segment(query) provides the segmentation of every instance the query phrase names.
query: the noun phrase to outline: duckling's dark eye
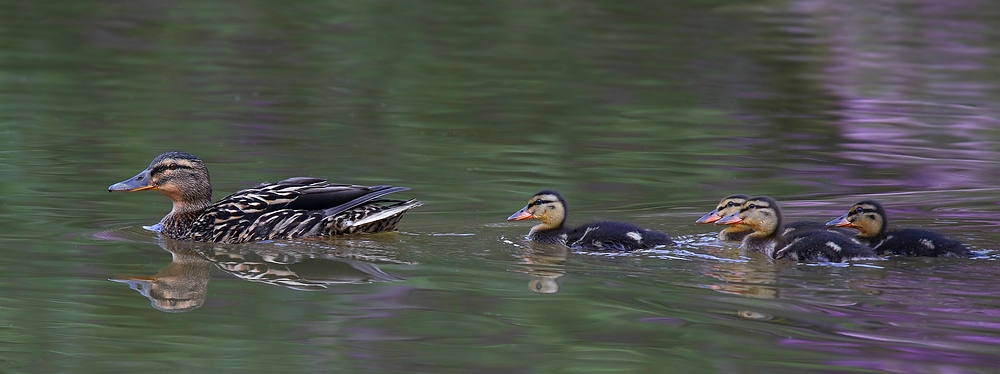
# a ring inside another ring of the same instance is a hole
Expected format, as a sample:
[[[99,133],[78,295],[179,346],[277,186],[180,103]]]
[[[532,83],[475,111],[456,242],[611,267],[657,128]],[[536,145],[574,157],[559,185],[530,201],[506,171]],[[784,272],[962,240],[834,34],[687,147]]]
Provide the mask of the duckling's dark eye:
[[[174,163],[172,163],[168,165],[168,169],[172,170],[176,170],[178,168],[178,164]]]
[[[751,203],[747,205],[747,208],[750,209],[755,209],[757,206],[755,204]]]
[[[728,207],[732,207],[738,205],[734,202],[728,202],[726,206]]]

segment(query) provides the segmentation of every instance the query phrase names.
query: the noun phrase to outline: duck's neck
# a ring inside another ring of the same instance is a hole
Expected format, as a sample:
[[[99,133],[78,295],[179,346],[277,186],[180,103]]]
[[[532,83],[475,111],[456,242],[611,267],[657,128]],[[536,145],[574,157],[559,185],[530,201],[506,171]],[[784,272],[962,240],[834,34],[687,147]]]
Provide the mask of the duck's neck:
[[[741,247],[743,250],[761,252],[773,258],[773,254],[779,243],[784,238],[779,234],[781,231],[781,227],[779,223],[774,229],[769,232],[765,231],[755,231],[746,236],[741,243]]]
[[[771,256],[778,239],[777,235],[762,235],[758,233],[753,233],[746,236],[742,241],[741,248],[746,251],[757,252],[761,252]]]
[[[734,241],[738,242],[744,239],[745,237],[753,232],[751,228],[745,225],[740,225],[736,224],[728,227],[720,231],[718,236],[719,240],[726,241]]]
[[[873,236],[864,236],[860,233],[853,238],[858,241],[868,246],[873,248],[877,247],[880,243],[884,241],[888,235],[884,230]]]
[[[159,225],[160,233],[174,239],[183,240],[189,239],[191,227],[202,213],[205,208],[212,204],[208,199],[204,201],[190,202],[184,202],[174,201],[172,210],[160,221]]]
[[[532,227],[529,232],[528,237],[531,240],[546,243],[559,243],[565,241],[566,231],[561,221],[559,224],[544,223],[544,222]]]

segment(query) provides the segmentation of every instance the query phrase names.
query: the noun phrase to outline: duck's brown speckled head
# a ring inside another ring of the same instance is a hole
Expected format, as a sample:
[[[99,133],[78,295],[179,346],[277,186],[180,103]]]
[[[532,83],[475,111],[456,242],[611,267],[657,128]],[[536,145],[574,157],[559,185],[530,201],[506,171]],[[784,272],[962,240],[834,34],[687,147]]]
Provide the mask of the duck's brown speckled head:
[[[199,208],[210,204],[212,191],[208,171],[202,160],[188,153],[172,151],[164,153],[155,158],[147,168],[132,178],[109,186],[109,192],[119,191],[128,192],[147,190],[158,190],[173,201],[175,213],[195,206]]]

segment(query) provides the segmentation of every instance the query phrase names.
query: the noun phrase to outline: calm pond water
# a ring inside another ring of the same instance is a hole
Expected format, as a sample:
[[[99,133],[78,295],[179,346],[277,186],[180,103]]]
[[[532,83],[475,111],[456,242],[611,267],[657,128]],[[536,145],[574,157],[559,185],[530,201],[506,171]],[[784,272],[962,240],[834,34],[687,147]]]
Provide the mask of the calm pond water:
[[[848,2],[826,1],[527,2],[243,1],[0,1],[0,245],[7,259],[0,267],[0,371],[7,373],[288,372],[564,373],[573,372],[790,373],[813,372],[988,373],[1000,366],[1000,299],[996,284],[1000,243],[1000,30],[1000,3],[981,0]],[[399,195],[427,202],[404,218],[398,232],[365,237],[228,246],[171,242],[143,229],[169,211],[169,200],[155,192],[108,194],[106,186],[134,175],[165,150],[182,150],[203,157],[212,173],[216,199],[243,187],[294,176],[317,176],[344,183],[402,185],[413,189]],[[932,228],[962,241],[981,254],[975,259],[894,258],[837,265],[773,262],[714,239],[717,227],[692,224],[723,196],[737,192],[775,196],[792,219],[832,220],[858,200],[875,197],[887,205],[893,225]],[[581,254],[524,242],[529,223],[504,221],[538,189],[559,189],[569,201],[571,223],[602,219],[624,220],[673,234],[681,245],[626,255]]]

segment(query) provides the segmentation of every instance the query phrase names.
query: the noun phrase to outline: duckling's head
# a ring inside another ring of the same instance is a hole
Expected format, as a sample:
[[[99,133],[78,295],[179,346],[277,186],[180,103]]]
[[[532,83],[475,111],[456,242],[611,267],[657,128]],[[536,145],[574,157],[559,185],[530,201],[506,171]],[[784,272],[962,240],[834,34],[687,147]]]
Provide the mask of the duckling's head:
[[[706,224],[715,222],[728,215],[739,211],[743,203],[747,201],[750,197],[742,194],[737,194],[728,196],[722,199],[714,210],[704,215],[695,222],[697,224]]]
[[[769,197],[762,196],[747,199],[741,206],[739,211],[728,215],[717,221],[716,224],[742,224],[750,227],[754,231],[750,236],[769,236],[777,232],[781,226],[782,220],[781,212],[776,201]]]
[[[859,230],[859,237],[864,238],[873,238],[883,234],[888,224],[888,221],[883,207],[877,202],[873,200],[866,200],[857,203],[850,208],[849,212],[827,223],[827,227],[851,227]]]
[[[532,227],[531,232],[542,231],[557,229],[563,226],[567,213],[566,203],[562,196],[557,192],[552,190],[543,190],[531,197],[527,205],[507,218],[508,221],[514,221],[532,218],[537,219],[542,222],[538,225]]]
[[[175,212],[191,209],[199,209],[210,204],[212,192],[208,170],[202,161],[193,155],[182,152],[166,152],[155,158],[147,168],[132,178],[112,185],[108,188],[109,192],[114,191],[122,191],[129,192],[155,189],[161,192],[173,201]]]

